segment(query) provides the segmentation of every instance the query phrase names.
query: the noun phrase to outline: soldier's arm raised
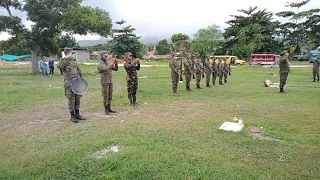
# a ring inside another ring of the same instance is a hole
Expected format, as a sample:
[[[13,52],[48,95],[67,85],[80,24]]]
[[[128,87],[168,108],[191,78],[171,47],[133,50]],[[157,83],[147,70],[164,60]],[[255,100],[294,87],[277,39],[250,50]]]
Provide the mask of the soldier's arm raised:
[[[65,70],[64,69],[67,63],[67,60],[65,59],[63,59],[58,63],[57,68],[61,70]]]
[[[112,70],[117,71],[118,71],[118,63],[116,61],[115,63],[112,67]]]
[[[107,65],[103,62],[101,61],[98,66],[97,68],[99,73],[104,72],[102,71],[107,71],[108,69]]]
[[[138,63],[137,64],[135,67],[136,70],[140,70],[140,62]]]

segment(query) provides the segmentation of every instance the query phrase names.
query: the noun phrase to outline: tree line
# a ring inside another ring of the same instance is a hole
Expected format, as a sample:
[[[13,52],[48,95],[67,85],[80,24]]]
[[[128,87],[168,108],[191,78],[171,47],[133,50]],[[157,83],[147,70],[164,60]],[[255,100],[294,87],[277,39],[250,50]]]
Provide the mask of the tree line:
[[[139,41],[139,37],[134,33],[135,29],[130,25],[125,26],[125,20],[114,22],[121,27],[118,29],[112,29],[112,21],[107,12],[99,8],[94,8],[81,5],[82,0],[71,0],[62,2],[59,0],[48,0],[44,1],[36,0],[1,0],[0,7],[7,11],[7,15],[0,15],[0,32],[7,32],[13,36],[6,41],[0,42],[0,48],[4,49],[12,54],[23,54],[31,52],[33,65],[32,72],[37,74],[38,70],[38,54],[43,55],[58,54],[62,47],[74,47],[78,46],[72,34],[88,35],[87,34],[97,34],[103,37],[112,37],[111,41],[104,45],[99,45],[91,49],[98,49],[102,48],[119,57],[125,53],[123,52],[131,51],[135,57],[140,57],[145,54],[148,48]],[[265,9],[260,10],[256,7],[251,7],[246,10],[244,9],[237,10],[242,14],[238,15],[230,15],[231,19],[226,22],[229,26],[222,32],[218,26],[213,24],[205,28],[200,29],[191,37],[182,33],[176,33],[171,38],[171,43],[164,39],[157,44],[156,49],[159,54],[167,54],[176,52],[198,54],[202,57],[215,54],[223,54],[236,55],[243,59],[253,53],[264,52],[278,53],[282,50],[287,50],[291,54],[298,53],[301,48],[310,49],[314,49],[320,45],[320,8],[315,8],[300,12],[300,8],[304,6],[312,0],[304,0],[298,3],[287,3],[284,7],[289,9],[275,14]],[[27,13],[28,19],[34,23],[29,31],[23,24],[21,18],[13,15],[10,9],[15,9],[23,11]],[[274,19],[274,15],[286,19],[286,21],[282,23]]]

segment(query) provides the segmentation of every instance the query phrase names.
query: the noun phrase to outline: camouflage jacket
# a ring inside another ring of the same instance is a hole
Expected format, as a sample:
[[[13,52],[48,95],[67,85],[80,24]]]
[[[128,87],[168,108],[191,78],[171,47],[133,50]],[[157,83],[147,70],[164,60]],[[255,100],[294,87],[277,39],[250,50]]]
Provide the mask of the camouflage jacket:
[[[179,73],[179,66],[178,61],[177,61],[173,59],[173,61],[172,59],[169,63],[169,65],[171,69],[171,74],[174,75],[178,75]]]
[[[189,60],[183,60],[184,69],[184,73],[187,74],[192,74],[192,70],[188,61]]]
[[[211,72],[209,73],[213,72],[213,70],[211,64],[209,60],[205,60],[204,66],[206,71],[207,72]]]
[[[64,78],[64,86],[68,88],[68,86],[69,88],[71,83],[75,78],[82,77],[81,71],[76,61],[67,61],[65,58],[58,63],[57,68],[58,68],[62,71]]]
[[[223,66],[224,64],[223,68],[224,66],[224,72],[227,73],[230,71],[230,65],[227,64],[226,61],[223,61]]]
[[[225,73],[225,65],[224,61],[218,61],[217,67],[217,71],[220,75],[221,74]]]
[[[140,63],[136,63],[131,60],[132,61],[126,61],[124,65],[125,70],[126,70],[127,74],[131,80],[131,78],[137,79],[137,71],[140,70]]]
[[[319,70],[319,66],[320,62],[318,59],[314,58],[312,59],[313,63],[313,69],[315,70]]]
[[[290,71],[289,59],[288,58],[286,55],[284,55],[280,57],[279,63],[280,73],[289,73]]]
[[[194,60],[193,62],[190,58],[189,60],[187,60],[192,71],[194,71],[194,64],[195,66]]]
[[[197,74],[201,74],[203,70],[203,64],[200,59],[199,60],[195,60],[195,73]]]
[[[97,68],[99,73],[100,73],[101,77],[101,84],[112,83],[112,71],[118,71],[118,65],[117,63],[113,64],[107,61],[105,61],[105,62],[101,60]]]

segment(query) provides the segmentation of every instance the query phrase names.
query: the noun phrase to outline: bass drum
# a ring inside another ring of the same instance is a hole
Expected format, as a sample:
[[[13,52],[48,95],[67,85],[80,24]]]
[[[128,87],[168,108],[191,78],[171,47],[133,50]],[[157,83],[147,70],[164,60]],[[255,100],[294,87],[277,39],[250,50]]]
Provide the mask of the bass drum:
[[[88,82],[83,78],[77,78],[73,80],[71,84],[71,89],[75,94],[79,95],[83,95],[88,89]]]

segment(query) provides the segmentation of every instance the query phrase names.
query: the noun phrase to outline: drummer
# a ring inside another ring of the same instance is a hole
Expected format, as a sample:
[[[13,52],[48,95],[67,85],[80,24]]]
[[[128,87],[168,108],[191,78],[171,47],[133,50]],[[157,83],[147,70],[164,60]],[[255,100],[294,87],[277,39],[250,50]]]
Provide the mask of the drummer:
[[[71,117],[71,121],[75,123],[79,122],[79,120],[86,120],[86,118],[82,117],[79,112],[80,108],[80,102],[82,95],[78,95],[74,93],[71,89],[71,84],[73,80],[77,78],[82,77],[81,71],[78,65],[77,66],[75,55],[67,52],[66,54],[67,54],[65,58],[64,58],[58,63],[57,67],[62,71],[64,78],[65,96],[66,96],[68,100],[68,104]],[[64,51],[70,51],[68,49]]]

